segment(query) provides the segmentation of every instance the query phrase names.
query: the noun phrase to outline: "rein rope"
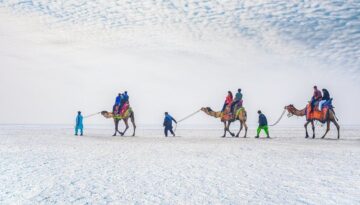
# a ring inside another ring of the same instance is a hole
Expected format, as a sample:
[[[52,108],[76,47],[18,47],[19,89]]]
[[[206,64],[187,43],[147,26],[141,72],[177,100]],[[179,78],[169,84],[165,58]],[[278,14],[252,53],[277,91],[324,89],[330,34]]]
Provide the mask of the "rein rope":
[[[99,114],[102,112],[96,112],[98,113],[89,114],[91,115],[84,116],[84,118],[88,118]]]
[[[198,110],[187,116],[178,121],[177,122],[175,126],[174,132],[175,130],[176,132],[177,126],[177,124],[188,119],[192,117],[201,111],[201,109]]]
[[[281,120],[286,112],[286,109],[284,109],[284,110],[280,117],[279,118],[274,124],[268,126],[274,126],[278,124]]]

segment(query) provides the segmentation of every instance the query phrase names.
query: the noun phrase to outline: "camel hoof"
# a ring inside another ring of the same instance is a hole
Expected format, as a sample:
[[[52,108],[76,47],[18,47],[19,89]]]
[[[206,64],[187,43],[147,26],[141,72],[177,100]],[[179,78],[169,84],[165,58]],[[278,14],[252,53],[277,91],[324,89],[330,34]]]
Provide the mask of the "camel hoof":
[[[246,136],[242,137],[244,138],[248,137]]]
[[[234,136],[238,138],[240,136],[238,135]]]
[[[323,139],[326,137],[324,136],[322,137],[320,138]]]
[[[124,133],[120,133],[121,136],[124,136]]]
[[[312,139],[315,139],[315,136],[313,136]]]
[[[222,136],[220,137],[225,138],[225,134],[224,136]]]
[[[305,136],[305,138],[309,138],[309,136]]]

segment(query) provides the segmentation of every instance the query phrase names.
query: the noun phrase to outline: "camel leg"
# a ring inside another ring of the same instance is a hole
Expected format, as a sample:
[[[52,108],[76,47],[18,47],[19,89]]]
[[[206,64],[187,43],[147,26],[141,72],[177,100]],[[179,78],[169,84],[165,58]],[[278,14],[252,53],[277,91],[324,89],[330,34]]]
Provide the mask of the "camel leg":
[[[224,137],[222,138],[226,137],[227,128],[227,124],[225,120],[224,125],[224,133],[222,137]]]
[[[329,131],[330,129],[330,120],[327,120],[327,126],[326,131],[322,137],[323,140]]]
[[[114,132],[113,136],[117,136],[116,135],[118,131],[118,127],[119,121],[118,119],[114,119],[115,130],[115,134]]]
[[[337,128],[338,138],[339,140],[340,138],[340,127],[338,123],[337,123],[335,119],[333,120],[332,121],[336,127]]]
[[[227,130],[230,134],[233,138],[235,135],[235,134],[230,131],[230,127],[231,123],[230,120],[228,123]]]
[[[132,113],[131,118],[131,122],[133,126],[133,135],[131,136],[135,136],[136,131],[136,127],[134,113]]]
[[[313,133],[313,137],[312,137],[314,140],[315,136],[315,127],[313,119],[311,122]]]
[[[306,132],[306,134],[305,138],[308,138],[309,137],[307,127],[310,122],[311,121],[307,121],[304,125]]]
[[[236,137],[240,137],[239,136],[243,128],[243,123],[240,121],[239,120],[240,124],[240,129],[237,134]]]
[[[243,122],[245,129],[245,133],[244,138],[248,137],[247,136],[248,126],[247,127],[246,121]]]
[[[124,135],[128,129],[129,127],[128,123],[128,119],[124,119],[125,126],[126,126],[124,130],[121,134],[121,136],[125,136]]]

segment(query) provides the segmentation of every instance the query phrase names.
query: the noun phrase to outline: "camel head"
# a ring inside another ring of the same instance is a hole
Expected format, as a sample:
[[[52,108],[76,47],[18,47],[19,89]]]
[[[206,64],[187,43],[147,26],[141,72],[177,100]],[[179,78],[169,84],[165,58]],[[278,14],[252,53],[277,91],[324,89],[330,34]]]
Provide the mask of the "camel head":
[[[295,107],[293,104],[289,104],[291,105],[285,106],[285,108],[288,112],[288,117],[291,117],[293,115],[298,116],[302,116],[306,115],[306,109],[299,110],[296,108]]]
[[[290,112],[296,110],[296,109],[293,104],[291,104],[284,107],[288,112]]]
[[[208,112],[212,111],[213,110],[209,107],[202,107],[200,110],[207,113]]]
[[[221,112],[217,112],[213,111],[210,107],[202,107],[200,110],[207,114],[208,115],[209,115],[216,118],[220,118],[222,115],[222,113]]]
[[[101,114],[103,116],[106,118],[112,118],[113,116],[114,115],[110,112],[106,111],[102,111]]]

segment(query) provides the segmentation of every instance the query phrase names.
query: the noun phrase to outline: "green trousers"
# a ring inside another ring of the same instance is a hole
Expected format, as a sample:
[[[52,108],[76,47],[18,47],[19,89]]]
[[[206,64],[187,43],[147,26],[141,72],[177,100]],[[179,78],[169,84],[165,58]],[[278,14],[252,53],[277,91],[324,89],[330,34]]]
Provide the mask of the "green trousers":
[[[268,126],[266,125],[264,126],[259,126],[257,130],[257,135],[258,137],[262,129],[264,130],[268,137],[269,135]]]

